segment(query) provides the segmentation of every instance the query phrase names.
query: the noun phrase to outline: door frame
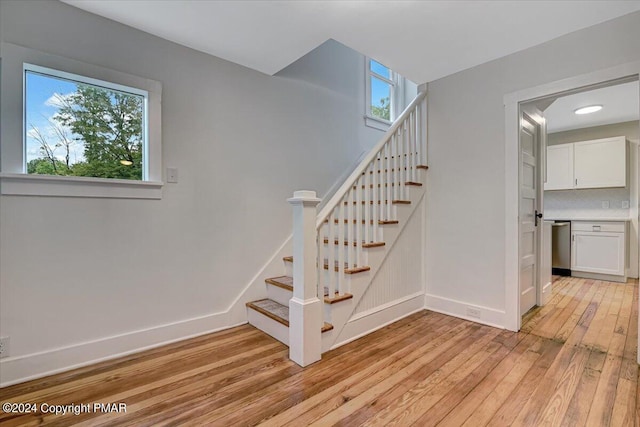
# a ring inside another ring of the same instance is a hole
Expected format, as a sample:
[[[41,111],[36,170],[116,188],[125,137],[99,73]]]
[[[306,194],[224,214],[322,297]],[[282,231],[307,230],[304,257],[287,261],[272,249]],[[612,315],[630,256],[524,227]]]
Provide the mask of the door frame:
[[[519,299],[519,208],[519,124],[520,105],[545,98],[570,94],[601,86],[605,86],[609,83],[627,78],[631,80],[640,78],[640,60],[597,71],[517,91],[504,96],[505,118],[505,269],[504,273],[505,281],[505,328],[512,331],[518,331],[521,326],[521,317]],[[631,214],[638,221],[637,203],[632,208]],[[637,359],[640,363],[640,351]]]

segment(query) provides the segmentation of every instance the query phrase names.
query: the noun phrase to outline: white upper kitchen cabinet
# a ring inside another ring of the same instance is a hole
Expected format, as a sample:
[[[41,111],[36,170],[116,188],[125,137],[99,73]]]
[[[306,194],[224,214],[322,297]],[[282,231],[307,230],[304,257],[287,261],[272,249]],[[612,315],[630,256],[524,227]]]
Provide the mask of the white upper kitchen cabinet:
[[[624,136],[616,137],[565,144],[555,145],[547,147],[547,180],[544,186],[545,190],[582,189],[591,188],[625,187],[627,171],[626,150],[626,140]]]
[[[544,185],[544,190],[554,190],[569,189],[573,188],[574,182],[574,144],[561,144],[547,147],[547,166],[546,170],[547,174],[547,179]]]
[[[626,142],[624,137],[615,137],[574,143],[574,166],[575,188],[589,188],[622,187],[626,187]]]

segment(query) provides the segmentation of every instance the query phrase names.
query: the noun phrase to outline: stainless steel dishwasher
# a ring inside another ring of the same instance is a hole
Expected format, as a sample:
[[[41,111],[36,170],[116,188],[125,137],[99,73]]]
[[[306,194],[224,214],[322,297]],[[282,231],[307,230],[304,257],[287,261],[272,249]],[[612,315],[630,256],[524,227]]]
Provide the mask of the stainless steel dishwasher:
[[[571,221],[556,221],[552,226],[552,274],[563,276],[571,276]]]

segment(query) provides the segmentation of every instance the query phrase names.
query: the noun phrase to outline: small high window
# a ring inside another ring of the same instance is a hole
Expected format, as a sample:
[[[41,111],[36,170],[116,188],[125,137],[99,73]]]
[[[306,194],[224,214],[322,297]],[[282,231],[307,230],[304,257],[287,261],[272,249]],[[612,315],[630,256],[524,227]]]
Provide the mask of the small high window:
[[[368,110],[369,115],[375,118],[381,119],[389,122],[393,120],[395,111],[394,99],[396,83],[394,73],[388,68],[374,60],[370,59],[368,62],[368,83],[369,85]]]
[[[374,59],[366,58],[366,125],[382,130],[386,130],[390,124],[394,121],[403,109],[405,79],[397,73]]]
[[[24,169],[27,174],[51,175],[136,180],[148,180],[147,153],[147,116],[148,92],[142,90],[30,64],[24,64]]]

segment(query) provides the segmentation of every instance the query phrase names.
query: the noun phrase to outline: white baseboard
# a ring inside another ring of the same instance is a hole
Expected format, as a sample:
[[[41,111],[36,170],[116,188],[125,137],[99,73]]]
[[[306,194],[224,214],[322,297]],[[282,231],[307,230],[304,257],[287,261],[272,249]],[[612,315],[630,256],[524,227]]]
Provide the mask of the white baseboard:
[[[139,330],[96,340],[26,355],[6,358],[0,361],[0,388],[43,377],[135,353],[187,339],[245,324],[247,320],[231,325],[228,320],[228,312],[222,312],[146,329]]]
[[[0,359],[0,387],[8,386],[135,353],[179,341],[222,330],[247,323],[247,315],[246,302],[262,299],[266,297],[266,278],[282,275],[283,267],[282,256],[290,254],[291,235],[286,240],[239,294],[227,310],[202,316],[107,337],[35,353]]]
[[[551,298],[552,292],[552,282],[549,282],[543,286],[542,293],[542,305],[546,305]]]
[[[627,276],[620,276],[605,274],[594,273],[577,271],[572,270],[571,275],[573,277],[590,279],[597,280],[625,283],[627,282]]]
[[[464,302],[428,294],[425,294],[425,309],[452,316],[498,328],[504,329],[506,312],[486,307],[469,304]],[[468,309],[475,310],[480,313],[480,317],[476,317],[468,315]]]
[[[388,303],[384,305],[353,316],[342,330],[340,335],[331,349],[339,347],[371,333],[412,314],[419,311],[424,310],[424,293],[419,293],[394,301]]]

